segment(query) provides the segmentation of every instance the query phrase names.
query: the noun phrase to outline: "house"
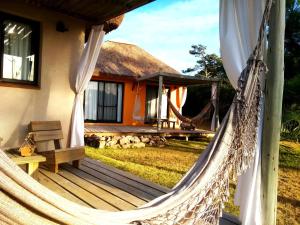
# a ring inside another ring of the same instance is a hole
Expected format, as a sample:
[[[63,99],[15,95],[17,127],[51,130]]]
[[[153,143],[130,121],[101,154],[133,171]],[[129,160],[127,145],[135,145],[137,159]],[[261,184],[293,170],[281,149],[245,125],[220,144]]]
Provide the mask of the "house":
[[[204,84],[209,84],[213,81],[188,76],[184,76],[173,68],[153,56],[138,46],[131,44],[108,41],[103,43],[94,73],[85,94],[84,108],[85,110],[85,122],[87,126],[96,125],[115,125],[113,126],[123,125],[130,126],[151,125],[158,119],[159,97],[159,77],[163,77],[161,104],[161,119],[175,121],[179,126],[179,121],[169,108],[167,98],[170,98],[171,101],[180,111],[185,101],[187,85]]]
[[[148,120],[156,118],[157,114],[156,110],[158,89],[157,85],[143,81],[138,83],[136,78],[141,78],[148,74],[154,74],[159,72],[170,73],[180,76],[179,72],[162,62],[138,46],[130,44],[107,41],[102,46],[94,74],[85,95],[85,118],[86,122],[110,123],[115,123],[121,125],[141,125]],[[136,120],[134,117],[134,108],[137,95],[139,95],[141,107],[138,115],[141,119]],[[173,85],[165,87],[170,89],[171,97],[175,94],[175,91],[182,87]],[[94,107],[97,103],[96,92],[91,93],[95,88],[96,85],[98,97],[102,98],[98,104],[98,108]],[[113,103],[114,107],[111,106]]]
[[[27,131],[27,126],[31,120],[61,120],[63,127],[63,133],[68,135],[70,128],[70,122],[75,93],[71,88],[85,42],[85,31],[95,24],[101,24],[110,19],[150,2],[149,0],[103,1],[104,0],[93,1],[89,0],[81,1],[46,0],[0,0],[0,21],[1,25],[0,40],[0,97],[1,101],[0,114],[0,136],[2,140],[1,147],[12,147],[19,146],[23,141]],[[67,135],[64,139],[69,140]]]

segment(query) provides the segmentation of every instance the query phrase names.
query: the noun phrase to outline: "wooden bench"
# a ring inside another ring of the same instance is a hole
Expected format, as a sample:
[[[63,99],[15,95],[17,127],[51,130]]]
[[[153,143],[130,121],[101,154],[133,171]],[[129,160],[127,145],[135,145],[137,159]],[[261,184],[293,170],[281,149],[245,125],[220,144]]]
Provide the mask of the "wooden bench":
[[[40,162],[44,162],[46,161],[46,157],[43,156],[38,154],[34,153],[30,156],[21,156],[17,149],[7,149],[9,150],[5,150],[5,152],[9,157],[14,162],[18,165],[25,165],[26,167],[26,171],[29,175],[33,175],[36,170],[38,169],[39,165]]]
[[[58,171],[58,165],[61,163],[72,162],[73,166],[78,168],[80,163],[80,159],[83,159],[85,156],[84,149],[83,145],[82,147],[66,148],[62,148],[60,143],[63,138],[63,134],[61,125],[60,121],[31,121],[29,125],[29,129],[33,134],[33,138],[37,145],[37,149],[38,153],[46,157],[46,163],[45,163],[48,167],[50,171],[57,173]],[[50,142],[54,143],[54,149],[50,150],[47,149],[42,151],[39,150],[39,144],[45,143],[46,144]]]

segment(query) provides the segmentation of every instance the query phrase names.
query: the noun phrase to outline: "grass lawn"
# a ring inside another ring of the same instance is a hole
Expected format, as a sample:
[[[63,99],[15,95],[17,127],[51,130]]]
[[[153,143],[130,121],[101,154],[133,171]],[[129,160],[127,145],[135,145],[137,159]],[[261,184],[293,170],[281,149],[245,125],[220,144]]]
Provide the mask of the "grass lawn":
[[[170,188],[174,186],[183,176],[193,164],[209,142],[208,138],[197,141],[168,140],[168,145],[163,148],[149,147],[141,149],[95,149],[90,147],[86,147],[86,152],[87,156],[118,168],[132,173],[143,178]],[[278,214],[277,219],[279,225],[289,225],[300,224],[300,144],[285,141],[281,141],[280,150],[279,189],[278,192]],[[233,205],[233,198],[226,204],[225,210],[236,215],[238,214],[238,208]],[[231,182],[230,191],[233,197],[235,184]]]

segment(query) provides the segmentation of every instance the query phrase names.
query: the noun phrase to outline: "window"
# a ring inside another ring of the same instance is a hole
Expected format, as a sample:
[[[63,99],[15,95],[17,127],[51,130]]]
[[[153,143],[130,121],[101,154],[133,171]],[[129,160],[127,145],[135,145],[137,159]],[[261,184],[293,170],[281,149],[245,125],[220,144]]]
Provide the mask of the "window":
[[[40,26],[38,22],[36,22],[22,18],[6,14],[0,12],[0,44],[1,49],[0,60],[1,70],[0,74],[0,78],[1,82],[19,83],[24,84],[34,85],[38,85],[38,72],[39,50],[39,34]]]
[[[118,83],[99,81],[90,81],[87,89],[85,92],[85,101],[84,105],[85,111],[85,120],[92,122],[115,122],[122,123],[122,114],[123,92],[123,83]]]

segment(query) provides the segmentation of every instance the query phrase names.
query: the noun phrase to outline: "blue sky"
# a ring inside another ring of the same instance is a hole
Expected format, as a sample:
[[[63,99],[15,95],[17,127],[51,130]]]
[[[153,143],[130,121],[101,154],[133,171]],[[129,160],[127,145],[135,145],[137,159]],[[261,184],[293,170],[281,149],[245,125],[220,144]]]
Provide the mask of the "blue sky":
[[[207,52],[219,54],[219,37],[218,22],[219,0],[158,0],[126,14],[123,22],[119,28],[106,36],[105,40],[109,40],[135,44],[144,49],[154,56],[168,64],[179,71],[195,65],[196,58],[190,55],[189,52],[192,44],[202,44],[207,46]]]

